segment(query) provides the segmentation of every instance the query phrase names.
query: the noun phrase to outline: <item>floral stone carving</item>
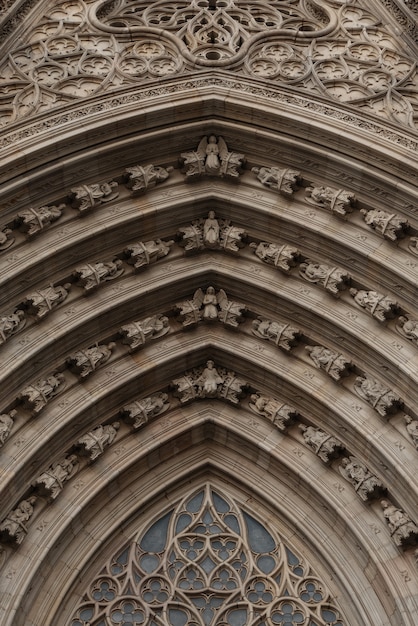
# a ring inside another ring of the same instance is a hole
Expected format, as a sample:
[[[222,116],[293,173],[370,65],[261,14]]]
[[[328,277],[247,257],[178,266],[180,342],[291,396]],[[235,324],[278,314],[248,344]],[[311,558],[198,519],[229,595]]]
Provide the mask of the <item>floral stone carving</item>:
[[[352,288],[349,291],[355,302],[362,308],[369,312],[373,317],[382,322],[389,318],[394,318],[399,307],[398,308],[398,303],[388,296],[375,291],[359,290]]]
[[[259,259],[268,264],[270,264],[285,272],[289,272],[292,267],[296,266],[300,254],[297,248],[283,244],[283,245],[265,242],[256,243],[254,242],[250,244],[250,248],[254,248],[254,252]]]
[[[69,201],[72,208],[79,210],[81,214],[96,208],[101,205],[115,199],[119,196],[118,183],[114,181],[109,182],[89,185],[82,185],[72,188],[68,196]]]
[[[107,281],[113,280],[123,274],[124,270],[121,259],[116,259],[115,261],[105,262],[98,262],[91,264],[87,264],[77,267],[73,273],[73,277],[77,284],[87,292],[95,289]]]
[[[258,318],[252,322],[252,333],[259,338],[265,339],[275,344],[277,347],[286,351],[290,351],[292,347],[296,346],[301,335],[301,331],[286,323]]]
[[[410,415],[405,415],[406,429],[416,449],[418,450],[418,421],[413,419]]]
[[[360,498],[365,501],[371,500],[382,495],[386,492],[386,489],[381,481],[376,476],[371,473],[365,465],[353,456],[348,457],[343,457],[339,470],[343,477],[353,485]]]
[[[287,427],[298,417],[298,413],[296,409],[274,398],[265,396],[260,394],[251,394],[249,406],[252,411],[257,414],[266,417],[281,431],[285,431]]]
[[[305,442],[323,462],[328,463],[339,455],[344,449],[342,442],[319,428],[308,426],[301,424],[298,428],[302,431]]]
[[[169,320],[166,316],[160,315],[155,315],[126,325],[120,328],[119,333],[123,338],[121,342],[130,346],[131,351],[135,350],[143,346],[148,340],[157,338],[167,334],[170,330]]]
[[[17,544],[21,544],[28,532],[27,522],[29,522],[34,512],[34,505],[36,501],[36,496],[32,496],[21,501],[15,509],[10,512],[0,525],[0,541],[5,542],[11,542]]]
[[[32,237],[46,228],[52,223],[58,220],[62,215],[63,209],[64,211],[66,205],[62,204],[58,206],[46,206],[35,209],[30,208],[22,211],[17,215],[16,224],[20,231],[25,233],[28,237]]]
[[[418,540],[418,527],[402,510],[396,507],[390,502],[382,499],[381,504],[384,516],[395,544],[399,547],[405,547],[416,544]]]
[[[169,254],[171,246],[175,243],[171,240],[167,242],[158,239],[145,242],[134,243],[126,248],[123,253],[124,257],[130,265],[133,265],[136,270],[155,262]]]
[[[382,210],[369,210],[361,209],[360,212],[363,216],[364,222],[377,232],[383,235],[387,239],[394,241],[403,237],[404,237],[409,227],[408,222],[400,216],[395,214],[391,214]]]
[[[120,422],[115,422],[108,425],[100,425],[82,436],[77,442],[76,447],[79,453],[82,455],[88,456],[90,461],[93,461],[99,457],[105,450],[108,447],[112,444],[120,427]]]
[[[79,467],[78,459],[76,455],[71,455],[58,462],[53,464],[34,481],[33,486],[40,495],[45,497],[51,501],[57,498],[57,497],[61,492],[65,484],[77,471]]]
[[[130,167],[125,170],[124,179],[126,186],[132,191],[134,195],[138,195],[154,187],[158,184],[167,180],[171,171],[173,171],[173,167],[167,167],[167,168],[151,165],[141,166],[138,165]]]
[[[237,405],[244,394],[244,388],[248,385],[245,381],[237,377],[234,372],[223,369],[217,369],[213,361],[208,360],[206,366],[187,372],[181,377],[172,381],[172,384],[175,389],[174,395],[179,397],[181,403],[185,403],[195,399],[214,398],[226,400]]]
[[[17,410],[12,410],[8,413],[0,414],[0,448],[8,438],[10,434],[14,424],[14,418],[17,414]]]
[[[181,154],[181,160],[183,164],[183,170],[187,178],[205,175],[223,177],[238,178],[241,172],[245,156],[242,154],[230,152],[223,138],[210,135],[209,138],[205,136],[200,140],[196,151],[186,152]]]
[[[34,316],[39,320],[46,316],[51,311],[63,302],[68,296],[71,284],[66,282],[63,286],[59,285],[55,287],[51,284],[50,286],[27,295],[22,304],[29,314]]]
[[[308,353],[315,366],[316,367],[324,370],[332,378],[337,381],[341,379],[341,377],[349,375],[352,366],[351,361],[348,361],[341,353],[335,352],[323,346],[306,346],[305,349]]]
[[[196,324],[201,320],[210,322],[218,320],[227,326],[237,327],[242,320],[243,313],[246,309],[244,304],[229,300],[224,290],[220,290],[216,293],[214,287],[209,286],[204,294],[201,288],[195,292],[192,300],[187,300],[176,304],[176,308],[180,311],[180,320],[185,328]]]
[[[300,276],[309,282],[321,285],[329,292],[334,295],[338,295],[338,293],[346,288],[350,281],[351,277],[346,271],[339,268],[318,263],[308,261],[301,264],[299,270]]]
[[[134,402],[128,405],[124,406],[120,413],[122,419],[129,422],[136,430],[147,423],[149,419],[165,412],[170,406],[168,399],[168,395],[165,393],[158,393]]]
[[[90,375],[109,360],[113,350],[116,346],[115,342],[111,342],[107,345],[98,345],[78,351],[69,356],[66,361],[68,367],[82,379]]]
[[[274,167],[253,167],[251,170],[262,184],[275,190],[284,195],[291,195],[297,190],[298,186],[301,182],[301,172],[289,168],[281,169]]]
[[[15,238],[13,237],[12,230],[9,228],[5,228],[1,230],[0,231],[0,251],[4,250],[12,246],[15,241]]]
[[[354,193],[348,191],[343,189],[336,189],[329,187],[318,186],[320,187],[306,187],[306,199],[311,203],[319,207],[330,211],[339,216],[344,216],[352,212],[356,199]]]
[[[25,315],[24,311],[18,309],[13,313],[9,315],[0,317],[0,345],[2,344],[9,338],[23,329],[26,323]]]
[[[64,375],[60,373],[56,373],[45,379],[42,379],[33,384],[28,386],[19,394],[18,398],[22,403],[26,409],[30,410],[34,414],[38,414],[46,405],[49,401],[64,389],[66,381]]]
[[[243,240],[246,235],[245,230],[238,227],[232,226],[229,220],[222,220],[218,221],[214,211],[209,211],[208,218],[193,221],[191,225],[182,227],[179,231],[180,245],[188,252],[202,250],[206,248],[211,249],[225,250],[235,253],[239,251],[245,244]]]
[[[393,413],[402,408],[403,404],[402,400],[391,390],[375,380],[367,377],[358,376],[355,381],[354,386],[356,393],[370,404],[381,416],[385,417],[389,414]]]

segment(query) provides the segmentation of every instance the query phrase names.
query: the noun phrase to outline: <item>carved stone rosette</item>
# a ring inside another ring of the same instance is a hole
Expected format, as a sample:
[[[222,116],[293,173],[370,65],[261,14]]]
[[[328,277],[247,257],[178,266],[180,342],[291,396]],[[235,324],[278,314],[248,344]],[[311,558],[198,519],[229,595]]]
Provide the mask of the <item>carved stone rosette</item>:
[[[130,424],[131,424],[134,429],[138,429],[147,423],[149,419],[167,411],[170,406],[167,394],[161,392],[134,402],[128,405],[124,406],[120,413],[121,418]]]

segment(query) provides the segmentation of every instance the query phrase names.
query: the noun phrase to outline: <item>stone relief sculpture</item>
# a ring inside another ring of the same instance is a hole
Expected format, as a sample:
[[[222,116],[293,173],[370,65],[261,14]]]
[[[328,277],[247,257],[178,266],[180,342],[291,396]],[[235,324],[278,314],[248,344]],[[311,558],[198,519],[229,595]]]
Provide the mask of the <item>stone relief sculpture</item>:
[[[300,264],[299,271],[300,276],[309,282],[321,285],[334,296],[338,295],[340,291],[345,290],[350,281],[351,277],[346,271],[334,266],[335,267],[309,261]]]
[[[268,264],[270,264],[285,272],[289,272],[292,267],[296,266],[298,260],[300,255],[299,251],[293,247],[285,244],[281,245],[272,243],[264,242],[257,243],[253,242],[249,246],[254,249],[254,252],[259,259]]]
[[[213,286],[209,286],[204,294],[203,289],[199,289],[195,292],[192,300],[187,300],[176,304],[176,308],[180,311],[179,318],[185,328],[195,325],[201,320],[209,322],[218,320],[227,326],[237,327],[242,320],[243,313],[246,309],[245,305],[241,303],[229,300],[223,288],[216,293]]]
[[[27,524],[30,520],[34,512],[34,505],[36,501],[36,496],[31,496],[21,501],[14,510],[12,510],[4,520],[0,523],[0,541],[8,543],[10,542],[20,545],[28,533],[28,529]]]
[[[257,414],[268,418],[280,431],[284,432],[289,425],[298,417],[298,412],[292,407],[274,398],[258,394],[251,394],[249,406],[252,411]]]
[[[82,185],[72,188],[68,196],[69,202],[72,208],[77,209],[82,214],[96,208],[101,205],[115,199],[119,196],[118,183],[114,181],[109,181],[111,182],[87,185]]]
[[[23,404],[26,409],[30,410],[33,414],[37,414],[46,406],[49,401],[64,389],[65,385],[65,376],[59,372],[48,376],[48,378],[39,380],[35,383],[24,388],[18,397],[19,401]]]
[[[76,445],[77,449],[81,455],[89,456],[90,463],[91,462],[97,459],[105,450],[108,447],[112,444],[120,427],[120,423],[118,421],[108,425],[100,425],[84,435],[78,440]]]
[[[381,504],[384,516],[390,531],[392,537],[396,546],[405,548],[407,546],[416,544],[418,539],[418,527],[402,510],[396,507],[390,502],[382,499]]]
[[[23,329],[26,323],[25,314],[23,310],[18,309],[13,313],[9,315],[0,317],[0,345],[6,342],[6,340]]]
[[[417,256],[418,256],[418,237],[410,237],[409,240],[408,246],[408,250],[413,254]]]
[[[51,311],[60,305],[68,296],[71,287],[71,283],[66,283],[63,285],[53,286],[52,284],[48,287],[36,291],[27,295],[22,304],[29,314],[35,316],[39,320],[46,316]]]
[[[167,180],[174,167],[167,167],[167,168],[151,165],[141,166],[138,165],[126,168],[124,176],[124,180],[127,187],[132,191],[134,195],[138,195],[154,187],[158,184]]]
[[[209,211],[207,219],[194,220],[190,226],[185,226],[180,229],[178,233],[179,243],[187,252],[202,250],[206,248],[219,250],[223,249],[235,253],[239,251],[245,244],[243,240],[246,235],[244,229],[231,225],[230,220],[217,220],[216,215],[214,211]]]
[[[89,376],[101,366],[105,364],[109,360],[116,345],[113,341],[108,344],[98,345],[75,352],[67,358],[66,362],[70,370],[77,374],[82,379]]]
[[[208,359],[206,366],[187,372],[181,377],[172,381],[172,384],[175,389],[174,395],[179,398],[181,403],[185,403],[197,398],[213,398],[224,399],[234,404],[238,404],[244,393],[244,389],[248,383],[237,377],[235,373],[224,369],[217,369],[213,361]]]
[[[10,435],[12,429],[14,424],[14,418],[17,414],[17,410],[12,410],[8,413],[0,414],[0,447],[3,445]]]
[[[382,235],[387,239],[394,241],[404,237],[409,227],[408,222],[400,216],[395,214],[391,214],[382,210],[371,210],[361,209],[360,212],[363,216],[364,222],[377,232]]]
[[[15,241],[15,239],[13,236],[12,230],[9,228],[3,228],[0,232],[0,251],[4,250],[12,246]]]
[[[275,190],[284,195],[292,195],[296,190],[301,182],[301,172],[288,168],[282,169],[275,167],[253,167],[251,170],[262,184]]]
[[[196,151],[186,152],[181,154],[181,159],[183,166],[183,170],[187,178],[204,175],[224,177],[238,178],[241,172],[245,156],[242,154],[230,152],[223,138],[212,135],[208,137],[204,136],[200,141]]]
[[[50,501],[55,500],[61,492],[64,486],[77,471],[79,467],[78,459],[76,455],[70,455],[59,462],[53,464],[34,481],[33,486],[39,495],[46,497]]]
[[[413,419],[410,415],[405,415],[406,429],[416,449],[418,450],[418,421]]]
[[[352,365],[351,361],[348,361],[341,353],[335,352],[323,346],[306,346],[305,349],[308,353],[315,366],[316,367],[322,369],[332,378],[338,382],[341,378],[341,377],[349,375]]]
[[[174,243],[173,239],[167,242],[158,239],[150,241],[134,243],[126,248],[123,253],[125,258],[129,264],[134,266],[137,270],[152,263],[153,263],[169,254],[171,247]]]
[[[342,442],[319,428],[308,426],[302,424],[298,427],[302,431],[305,442],[323,462],[328,463],[339,455],[344,449]]]
[[[365,501],[371,500],[380,496],[386,492],[386,489],[381,481],[376,476],[371,473],[365,465],[353,456],[343,458],[339,467],[339,470],[342,476],[353,485],[360,498]]]
[[[403,404],[401,399],[392,391],[372,378],[358,376],[355,381],[354,388],[357,394],[371,405],[381,416],[385,417],[389,414],[395,412],[401,408]]]
[[[404,316],[400,316],[396,323],[396,328],[399,333],[417,345],[418,345],[418,320],[409,319]]]
[[[119,258],[114,261],[104,262],[98,262],[91,264],[87,264],[77,267],[73,273],[73,277],[76,283],[88,293],[90,291],[95,289],[107,281],[113,280],[123,274],[124,270],[122,262]]]
[[[318,186],[320,187],[306,187],[306,198],[309,202],[329,211],[339,216],[344,216],[352,212],[356,199],[354,193],[348,191],[343,189],[336,189],[329,187]]]
[[[148,340],[158,338],[167,334],[170,330],[169,319],[163,315],[155,315],[138,321],[130,323],[120,328],[119,333],[123,338],[122,343],[129,345],[131,352],[143,346]]]
[[[388,296],[375,291],[359,290],[352,288],[349,291],[355,302],[362,308],[369,312],[373,317],[382,322],[389,318],[394,318],[399,307],[398,308],[398,303]]]
[[[58,206],[44,206],[37,209],[31,209],[24,210],[19,213],[15,222],[20,231],[26,234],[30,238],[39,233],[61,217],[66,205],[61,204]]]
[[[268,320],[262,318],[258,318],[252,322],[252,333],[259,338],[265,339],[275,344],[277,347],[286,351],[290,351],[292,347],[296,346],[301,335],[301,332],[297,329],[289,324],[276,321]]]
[[[128,405],[124,406],[120,413],[121,417],[132,425],[134,429],[138,429],[147,423],[150,418],[160,415],[166,411],[167,411],[170,406],[167,394],[161,392],[134,402]]]

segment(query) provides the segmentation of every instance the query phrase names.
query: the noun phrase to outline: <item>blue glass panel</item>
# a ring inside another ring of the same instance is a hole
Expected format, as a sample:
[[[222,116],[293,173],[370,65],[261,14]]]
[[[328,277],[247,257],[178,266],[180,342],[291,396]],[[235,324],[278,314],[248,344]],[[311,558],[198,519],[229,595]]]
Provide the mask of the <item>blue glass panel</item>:
[[[204,491],[200,492],[190,500],[188,502],[185,509],[191,513],[197,513],[200,509],[203,501]]]
[[[187,514],[181,514],[177,522],[175,532],[176,534],[180,533],[189,525],[192,520],[191,516]]]
[[[161,552],[165,548],[167,536],[168,525],[172,515],[172,510],[170,512],[153,524],[143,537],[140,543],[140,547],[147,552]]]
[[[247,611],[244,609],[238,609],[231,611],[228,615],[228,623],[232,626],[243,626],[246,624],[247,616]]]
[[[143,556],[140,561],[141,568],[147,573],[151,573],[155,571],[158,567],[160,562],[159,558],[154,555],[148,554],[144,556]]]
[[[86,608],[88,609],[83,609],[80,613],[80,618],[84,621],[88,621],[92,618],[94,611],[94,609],[92,608]]]
[[[230,514],[225,516],[224,521],[234,532],[240,535],[241,533],[240,527],[237,519],[234,515]]]
[[[230,508],[227,502],[215,492],[212,492],[213,503],[214,503],[217,512],[220,513],[227,513],[230,509]]]
[[[188,617],[186,612],[178,609],[170,609],[169,612],[169,620],[171,625],[172,623],[172,626],[185,626],[186,623],[187,625]]]
[[[263,553],[272,551],[276,546],[274,539],[266,529],[256,520],[251,516],[246,513],[243,513],[247,527],[249,544],[251,548],[254,552]]]
[[[270,574],[274,569],[276,565],[275,559],[272,557],[267,555],[263,555],[257,559],[257,564],[261,571],[266,574]]]

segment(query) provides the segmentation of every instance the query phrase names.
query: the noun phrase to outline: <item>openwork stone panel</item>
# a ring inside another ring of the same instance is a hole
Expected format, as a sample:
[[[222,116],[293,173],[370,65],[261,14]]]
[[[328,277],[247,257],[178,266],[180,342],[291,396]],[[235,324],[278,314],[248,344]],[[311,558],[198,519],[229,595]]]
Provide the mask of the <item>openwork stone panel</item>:
[[[333,603],[328,591],[306,562],[284,543],[275,530],[266,527],[227,496],[207,485],[183,498],[175,508],[164,514],[133,541],[113,556],[91,584],[68,626],[102,626],[128,624],[157,626],[163,624],[174,626],[221,626],[267,625],[344,626],[346,623]]]

